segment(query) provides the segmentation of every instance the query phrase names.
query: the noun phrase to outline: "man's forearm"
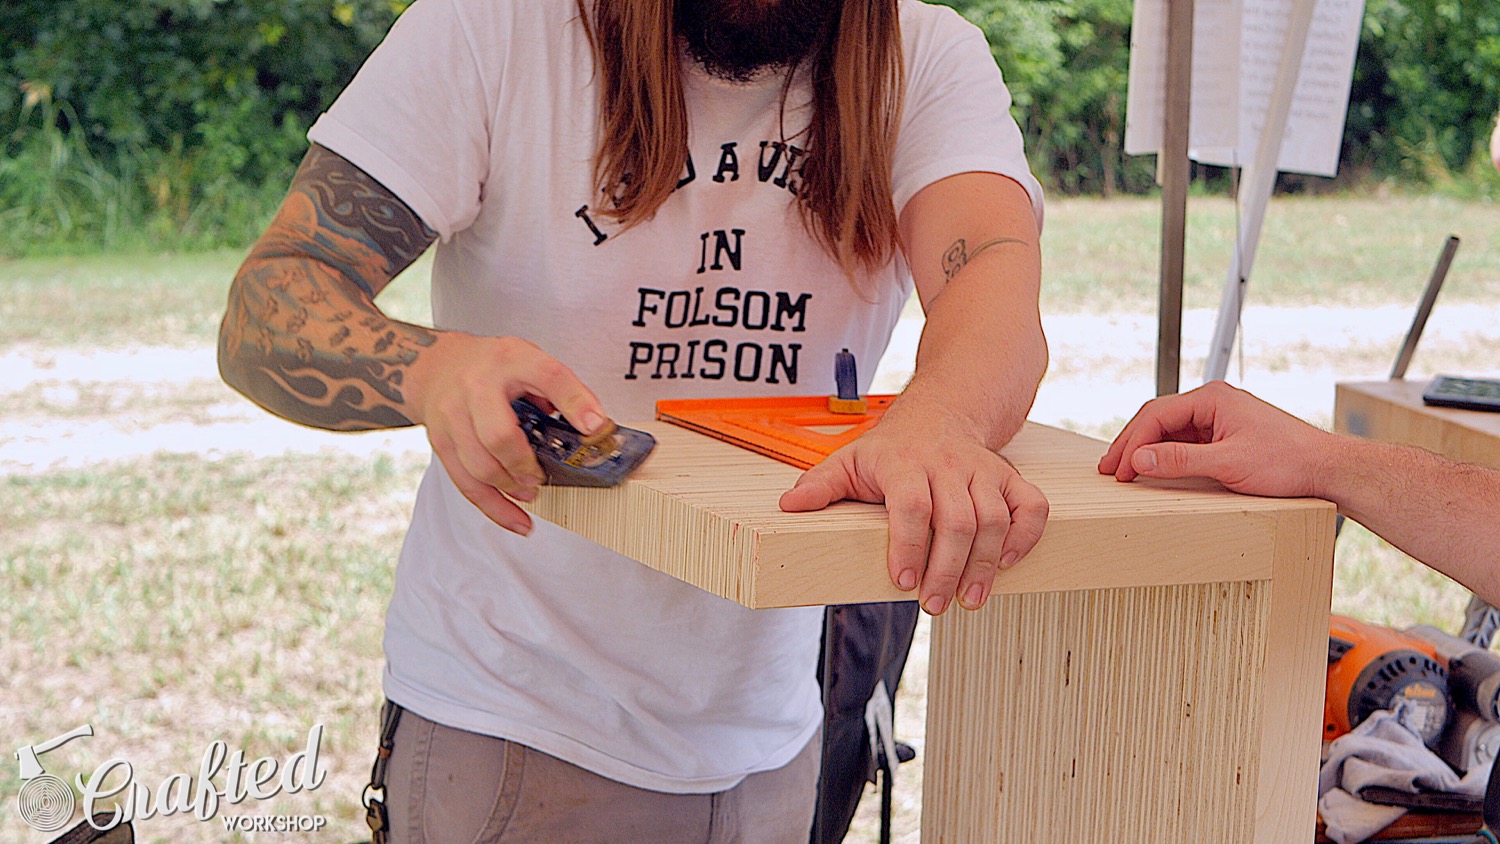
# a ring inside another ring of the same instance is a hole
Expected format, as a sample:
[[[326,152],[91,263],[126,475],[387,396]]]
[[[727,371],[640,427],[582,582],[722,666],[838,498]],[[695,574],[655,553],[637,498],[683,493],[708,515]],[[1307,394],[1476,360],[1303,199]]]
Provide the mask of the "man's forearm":
[[[407,206],[359,169],[326,149],[314,145],[298,171],[290,191],[272,224],[254,247],[234,280],[220,336],[219,365],[224,380],[266,409],[292,421],[330,430],[358,430],[413,425],[403,388],[410,368],[439,335],[431,329],[387,319],[372,299],[402,269],[414,261],[435,237]]]
[[[918,350],[915,374],[902,399],[945,408],[956,416],[973,423],[975,436],[992,449],[1001,448],[1019,429],[1031,407],[1047,362],[1047,349],[1036,312],[1015,309],[1014,298],[1002,295],[1009,273],[1029,271],[1029,256],[1018,261],[1015,255],[999,252],[985,260],[977,260],[961,275],[956,275],[929,305],[926,322]]]
[[[1319,477],[1317,495],[1338,504],[1340,511],[1415,558],[1456,579],[1487,600],[1500,606],[1500,493],[1500,472],[1477,466],[1457,463],[1419,449],[1338,436],[1328,442],[1328,464]]]
[[[269,411],[295,422],[332,431],[411,426],[402,387],[408,370],[437,336],[429,329],[387,319],[355,285],[327,267],[309,259],[274,258],[258,260],[253,254],[235,281],[230,306],[220,338],[219,361],[223,380]]]

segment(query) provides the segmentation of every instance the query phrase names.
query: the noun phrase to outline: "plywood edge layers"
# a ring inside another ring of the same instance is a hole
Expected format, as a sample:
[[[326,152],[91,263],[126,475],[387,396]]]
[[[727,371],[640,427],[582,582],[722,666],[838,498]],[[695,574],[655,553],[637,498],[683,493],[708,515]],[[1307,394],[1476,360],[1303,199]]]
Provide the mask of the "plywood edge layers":
[[[1260,581],[997,597],[982,611],[946,615],[934,621],[924,770],[922,830],[924,842],[1120,841],[1180,844],[1250,840],[1256,806],[1262,733],[1282,727],[1264,722],[1261,704],[1270,583]]]
[[[542,498],[532,511],[605,547],[720,596],[754,608],[767,608],[912,599],[891,582],[886,562],[887,532],[884,522],[861,526],[791,529],[748,524],[656,494],[646,488],[634,488],[624,503],[591,490],[563,489]],[[1271,579],[1274,517],[1266,512],[1241,512],[1132,516],[1052,521],[1038,546],[1016,566],[997,574],[991,594],[1016,594]]]
[[[528,510],[594,542],[713,593],[754,608],[910,599],[892,584],[887,570],[887,521],[882,506],[842,502],[815,513],[781,513],[776,501],[800,474],[795,469],[698,434],[657,424],[648,426],[663,444],[637,475],[616,489],[545,487]],[[1274,514],[1287,510],[1327,509],[1325,502],[1258,499],[1190,483],[1185,487],[1159,482],[1117,483],[1092,469],[1093,450],[1103,444],[1065,432],[1029,424],[1006,454],[1048,495],[1053,510],[1043,539],[1024,561],[997,576],[994,595],[1268,579]]]
[[[704,590],[748,606],[753,606],[754,564],[758,533],[714,511],[689,505],[641,484],[617,490],[560,487],[550,488],[526,509],[609,549]]]

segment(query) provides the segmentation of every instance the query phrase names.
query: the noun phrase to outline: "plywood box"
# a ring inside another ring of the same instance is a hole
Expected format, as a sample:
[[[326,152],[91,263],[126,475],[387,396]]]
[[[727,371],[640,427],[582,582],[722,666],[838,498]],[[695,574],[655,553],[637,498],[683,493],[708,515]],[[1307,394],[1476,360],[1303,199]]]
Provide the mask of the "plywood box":
[[[953,609],[934,623],[923,797],[923,837],[925,841],[994,842],[1098,839],[1147,842],[1286,842],[1312,839],[1331,570],[1333,507],[1325,502],[1241,497],[1204,482],[1119,484],[1094,470],[1105,444],[1054,429],[1029,424],[1003,452],[1051,501],[1047,534],[1028,558],[997,577],[991,600],[978,613]],[[749,607],[768,607],[905,599],[886,574],[886,522],[882,506],[843,502],[815,514],[783,514],[776,501],[801,473],[791,467],[671,425],[643,423],[661,445],[631,481],[616,489],[545,488],[532,511],[630,557]]]

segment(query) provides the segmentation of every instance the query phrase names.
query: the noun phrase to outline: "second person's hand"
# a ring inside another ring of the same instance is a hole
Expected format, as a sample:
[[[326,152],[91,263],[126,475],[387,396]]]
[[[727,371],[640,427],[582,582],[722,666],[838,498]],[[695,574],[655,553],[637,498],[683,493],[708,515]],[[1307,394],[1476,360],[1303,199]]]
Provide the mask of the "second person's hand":
[[[1214,479],[1236,492],[1277,497],[1318,496],[1317,482],[1330,455],[1337,447],[1332,437],[1254,396],[1219,380],[1185,393],[1160,397],[1146,403],[1113,441],[1099,463],[1098,470],[1126,483],[1138,476],[1163,479],[1202,477]]]

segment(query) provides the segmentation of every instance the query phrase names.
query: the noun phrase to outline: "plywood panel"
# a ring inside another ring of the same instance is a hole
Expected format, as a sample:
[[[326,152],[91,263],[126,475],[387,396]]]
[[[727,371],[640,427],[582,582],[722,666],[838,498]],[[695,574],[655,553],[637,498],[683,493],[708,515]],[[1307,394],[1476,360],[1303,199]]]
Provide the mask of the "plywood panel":
[[[945,615],[934,622],[923,806],[923,840],[939,842],[1089,840],[1105,829],[1111,841],[1276,843],[1306,840],[1313,834],[1331,566],[1332,527],[1326,511],[1286,513],[1276,520],[1271,580],[1004,596],[979,611]]]
[[[661,423],[633,424],[658,436],[658,451],[623,486],[612,489],[546,488],[529,509],[596,542],[710,591],[755,608],[910,598],[891,584],[886,569],[887,528],[883,506],[843,501],[817,513],[782,513],[776,502],[801,473],[797,469],[704,436]],[[1104,443],[1030,423],[1003,452],[1049,499],[1052,511],[1044,539],[1024,562],[996,578],[995,594],[1264,579],[1270,578],[1271,518],[1279,509],[1327,505],[1257,499],[1229,493],[1208,482],[1120,484],[1094,471]]]
[[[1427,381],[1398,380],[1336,384],[1334,427],[1336,431],[1379,441],[1416,446],[1460,461],[1500,468],[1500,413],[1425,406],[1420,399]]]
[[[945,615],[934,622],[923,802],[923,840],[940,842],[1109,841],[1191,842],[1241,840],[1225,830],[1252,830],[1258,789],[1264,650],[1269,614],[1270,584],[1258,581],[1007,596],[992,601],[981,611]],[[1309,723],[1311,762],[1316,766],[1316,724]],[[1299,802],[1312,806],[1312,790]]]

